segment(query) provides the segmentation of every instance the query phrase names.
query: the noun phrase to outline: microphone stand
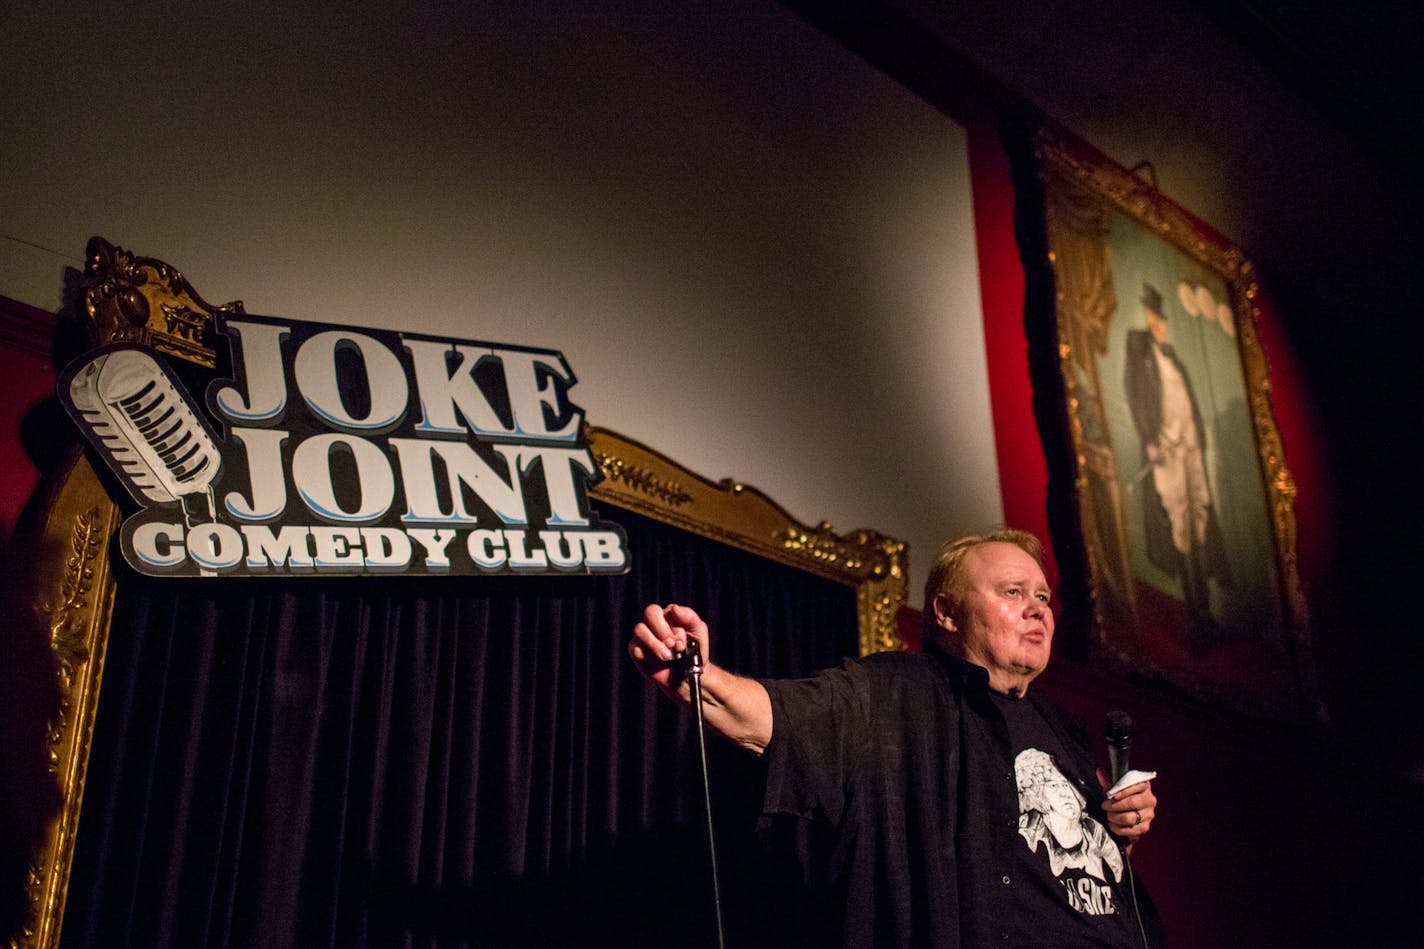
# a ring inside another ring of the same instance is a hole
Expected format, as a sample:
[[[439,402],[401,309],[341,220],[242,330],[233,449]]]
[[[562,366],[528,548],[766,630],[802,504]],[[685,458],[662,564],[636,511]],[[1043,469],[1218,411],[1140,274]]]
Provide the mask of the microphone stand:
[[[706,822],[714,914],[718,949],[725,949],[720,893],[718,878],[712,804],[706,749],[706,742],[700,681],[703,670],[703,664],[698,640],[689,636],[683,659],[687,664],[686,673],[691,687],[691,706],[693,711],[706,815]]]

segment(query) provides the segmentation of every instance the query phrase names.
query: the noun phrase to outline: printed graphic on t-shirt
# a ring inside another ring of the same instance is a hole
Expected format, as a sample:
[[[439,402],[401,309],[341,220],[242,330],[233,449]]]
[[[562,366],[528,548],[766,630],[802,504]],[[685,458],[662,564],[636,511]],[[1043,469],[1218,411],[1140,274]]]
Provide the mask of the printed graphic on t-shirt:
[[[1018,828],[1030,851],[1046,860],[1052,873],[1062,885],[1069,905],[1079,912],[1090,915],[1109,915],[1115,912],[1113,883],[1121,881],[1124,866],[1121,853],[1104,826],[1087,812],[1087,802],[1080,791],[1059,769],[1050,754],[1030,747],[1014,759],[1020,812]]]

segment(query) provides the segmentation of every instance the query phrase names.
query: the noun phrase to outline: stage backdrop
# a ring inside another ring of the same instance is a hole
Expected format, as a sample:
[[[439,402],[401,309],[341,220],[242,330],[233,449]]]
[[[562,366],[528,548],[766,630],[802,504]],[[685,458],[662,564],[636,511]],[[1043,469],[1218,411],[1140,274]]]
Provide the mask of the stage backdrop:
[[[601,513],[625,526],[637,568],[616,577],[165,581],[140,577],[122,568],[63,936],[65,946],[551,946],[713,946],[703,810],[690,718],[646,686],[624,652],[632,626],[648,601],[696,603],[713,626],[715,660],[745,674],[804,674],[857,652],[855,590],[610,507]],[[761,781],[758,759],[717,740],[709,747],[730,945],[788,938],[799,921],[784,901],[777,861],[752,861]]]

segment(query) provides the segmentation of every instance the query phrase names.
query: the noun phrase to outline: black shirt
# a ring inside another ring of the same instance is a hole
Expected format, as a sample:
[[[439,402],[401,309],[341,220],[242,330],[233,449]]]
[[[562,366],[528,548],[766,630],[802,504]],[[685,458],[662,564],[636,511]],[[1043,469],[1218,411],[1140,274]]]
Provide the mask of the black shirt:
[[[769,820],[801,820],[828,830],[819,878],[824,900],[817,933],[808,933],[808,944],[894,947],[1137,945],[1120,915],[1090,915],[1082,931],[1060,925],[1065,892],[1044,880],[1025,859],[1037,856],[1020,830],[1019,794],[1008,722],[996,706],[984,669],[941,654],[885,653],[850,661],[807,680],[764,680],[773,706],[773,735],[765,753],[769,773],[763,810]],[[1023,700],[1064,758],[1059,764],[1066,779],[1081,787],[1096,780],[1093,760],[1061,714],[1031,695]]]
[[[1034,702],[990,692],[991,705],[1006,723],[1017,787],[1019,845],[1011,847],[1016,857],[1015,886],[1025,911],[1013,920],[1019,925],[1007,927],[1013,945],[1090,946],[1137,945],[1136,925],[1129,906],[1122,906],[1122,895],[1127,889],[1125,852],[1108,831],[1096,775],[1086,776],[1073,764],[1078,757]]]

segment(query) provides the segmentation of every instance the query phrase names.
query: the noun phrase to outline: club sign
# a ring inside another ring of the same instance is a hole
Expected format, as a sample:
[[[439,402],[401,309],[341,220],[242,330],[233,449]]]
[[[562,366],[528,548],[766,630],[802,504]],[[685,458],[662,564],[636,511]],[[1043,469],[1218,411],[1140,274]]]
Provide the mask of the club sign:
[[[230,346],[233,379],[214,379],[207,387],[205,412],[160,355],[140,344],[120,343],[93,350],[67,367],[58,383],[59,398],[142,509],[124,520],[119,541],[125,558],[137,571],[156,576],[385,574],[620,573],[630,566],[624,531],[591,515],[585,491],[601,477],[583,436],[583,411],[567,397],[576,380],[561,352],[290,320],[244,316],[219,318],[215,328]]]

